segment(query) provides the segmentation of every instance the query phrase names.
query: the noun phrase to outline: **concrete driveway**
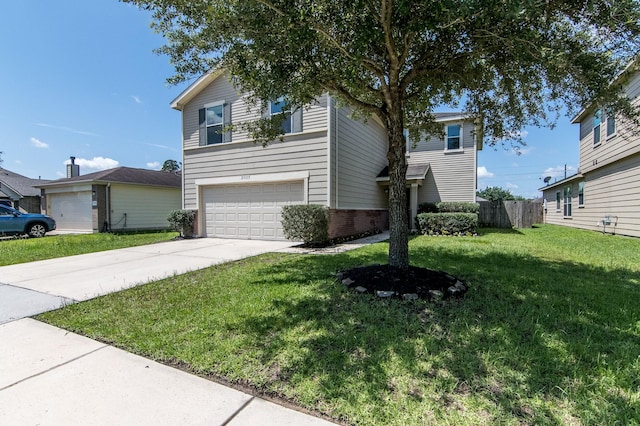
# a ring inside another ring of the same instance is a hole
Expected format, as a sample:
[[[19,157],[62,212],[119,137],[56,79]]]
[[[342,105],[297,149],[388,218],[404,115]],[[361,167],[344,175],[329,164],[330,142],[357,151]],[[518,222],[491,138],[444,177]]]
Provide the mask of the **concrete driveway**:
[[[280,250],[291,246],[292,242],[221,239],[204,238],[173,241],[142,246],[60,258],[22,264],[0,267],[0,324],[55,309],[67,304],[85,300],[170,276],[204,268],[217,264],[240,259],[268,252]]]
[[[66,303],[73,303],[166,277],[291,246],[288,242],[206,239],[193,239],[170,242],[9,266],[0,267],[0,387],[0,425],[38,424],[43,425],[229,425],[233,426],[266,425],[295,425],[326,426],[332,423],[186,373],[110,346],[25,317],[57,308]]]

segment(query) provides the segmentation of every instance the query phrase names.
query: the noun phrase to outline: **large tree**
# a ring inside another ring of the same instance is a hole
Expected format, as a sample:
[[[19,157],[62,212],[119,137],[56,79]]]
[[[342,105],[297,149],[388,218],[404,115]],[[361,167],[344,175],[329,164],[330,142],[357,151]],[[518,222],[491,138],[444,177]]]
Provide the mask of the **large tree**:
[[[553,124],[563,103],[571,113],[595,100],[629,116],[637,115],[629,102],[619,96],[622,84],[610,84],[638,51],[640,8],[637,0],[431,0],[126,0],[154,13],[154,29],[165,36],[168,44],[158,50],[169,55],[177,73],[169,81],[179,82],[220,67],[226,68],[242,90],[250,93],[255,103],[284,97],[293,105],[304,105],[323,93],[330,93],[362,117],[376,116],[385,124],[388,135],[390,230],[389,265],[406,268],[408,264],[408,226],[406,212],[406,144],[403,133],[406,128],[414,140],[424,132],[441,132],[432,113],[443,106],[459,108],[482,124],[486,144],[502,140],[527,125]],[[261,124],[255,127],[259,140],[268,140],[277,126]]]

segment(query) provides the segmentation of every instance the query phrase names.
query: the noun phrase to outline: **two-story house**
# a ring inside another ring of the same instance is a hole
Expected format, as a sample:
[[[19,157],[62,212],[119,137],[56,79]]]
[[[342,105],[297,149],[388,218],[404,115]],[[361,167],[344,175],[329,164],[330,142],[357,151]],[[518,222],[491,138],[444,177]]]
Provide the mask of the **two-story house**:
[[[555,224],[619,234],[640,237],[640,129],[629,120],[611,113],[605,106],[594,104],[584,109],[571,122],[580,126],[579,166],[578,173],[540,189],[543,193],[546,209],[544,222]],[[635,72],[629,79],[625,87],[626,96],[630,98],[635,106],[640,104],[640,73]],[[633,72],[630,66],[626,72]]]
[[[183,165],[183,208],[198,210],[196,232],[199,236],[256,239],[283,239],[280,214],[281,207],[290,204],[320,204],[328,207],[330,214],[330,237],[354,235],[374,229],[385,230],[388,226],[388,180],[385,176],[388,141],[385,128],[375,117],[365,122],[352,119],[348,108],[338,106],[330,95],[319,96],[312,104],[288,110],[283,125],[284,141],[274,141],[266,147],[255,143],[238,124],[271,114],[278,114],[287,104],[275,100],[267,105],[249,106],[244,95],[236,90],[222,69],[202,76],[175,99],[170,106],[182,112]],[[475,200],[477,151],[475,124],[458,114],[440,114],[438,119],[442,122],[447,141],[435,138],[408,145],[409,170],[407,174],[411,216],[415,216],[418,203],[425,202]]]

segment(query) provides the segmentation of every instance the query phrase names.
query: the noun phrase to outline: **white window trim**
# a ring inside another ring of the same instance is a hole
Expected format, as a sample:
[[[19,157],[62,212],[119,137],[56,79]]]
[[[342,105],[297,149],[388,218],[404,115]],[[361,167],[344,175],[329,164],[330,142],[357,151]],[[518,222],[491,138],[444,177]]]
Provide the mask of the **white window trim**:
[[[556,207],[556,212],[561,212],[562,210],[562,191],[556,191],[555,200],[554,200]]]
[[[578,200],[578,208],[583,208],[585,207],[584,198],[584,190],[585,188],[584,181],[578,183],[578,192],[577,196]],[[580,185],[582,182],[582,202],[580,202]]]
[[[594,121],[592,124],[592,128],[593,146],[594,148],[600,146],[602,143],[602,128],[603,116],[602,109],[598,108],[594,113],[592,117]],[[599,110],[599,120],[600,120],[597,126],[596,126],[595,125],[595,120],[596,114]],[[595,141],[596,127],[597,127],[598,130],[599,138],[598,142]]]
[[[206,123],[206,114],[207,114],[206,110],[211,107],[222,106],[222,117],[221,130],[224,130],[225,126],[229,125],[228,121],[228,117],[225,117],[225,107],[224,109],[225,101],[223,100],[221,101],[216,101],[202,105],[205,110],[205,127],[210,127]],[[223,145],[229,143],[224,141],[224,135],[225,134],[221,133],[221,143],[215,143],[209,144],[207,140],[207,145],[198,148],[209,147],[219,145]]]
[[[610,134],[608,134],[609,126],[609,116],[608,112],[605,118],[605,132],[606,140],[613,138],[617,135],[618,124],[616,120],[615,114],[613,114],[614,128],[614,132]]]
[[[451,124],[445,125],[444,149],[444,154],[451,153],[459,153],[464,152],[464,123],[457,123],[455,124]],[[451,126],[460,126],[460,147],[455,149],[448,149],[448,128]]]

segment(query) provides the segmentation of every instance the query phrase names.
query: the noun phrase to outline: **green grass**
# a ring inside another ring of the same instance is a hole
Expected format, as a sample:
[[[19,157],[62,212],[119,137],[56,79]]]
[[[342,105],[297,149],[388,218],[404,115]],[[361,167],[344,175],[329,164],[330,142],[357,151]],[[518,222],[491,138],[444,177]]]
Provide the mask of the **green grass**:
[[[148,233],[116,234],[106,234],[58,235],[48,236],[41,238],[30,238],[6,239],[0,240],[0,266],[2,266],[81,254],[137,246],[159,242],[168,241],[177,236],[178,232],[150,232]]]
[[[466,280],[471,288],[463,300],[440,303],[389,301],[356,294],[335,283],[332,274],[339,269],[385,261],[388,246],[384,243],[337,255],[265,255],[175,277],[44,314],[38,318],[162,362],[178,364],[199,375],[246,385],[351,424],[375,425],[466,424],[639,424],[640,416],[640,240],[552,226],[516,231],[487,230],[478,238],[416,237],[410,243],[412,264],[447,271]]]

